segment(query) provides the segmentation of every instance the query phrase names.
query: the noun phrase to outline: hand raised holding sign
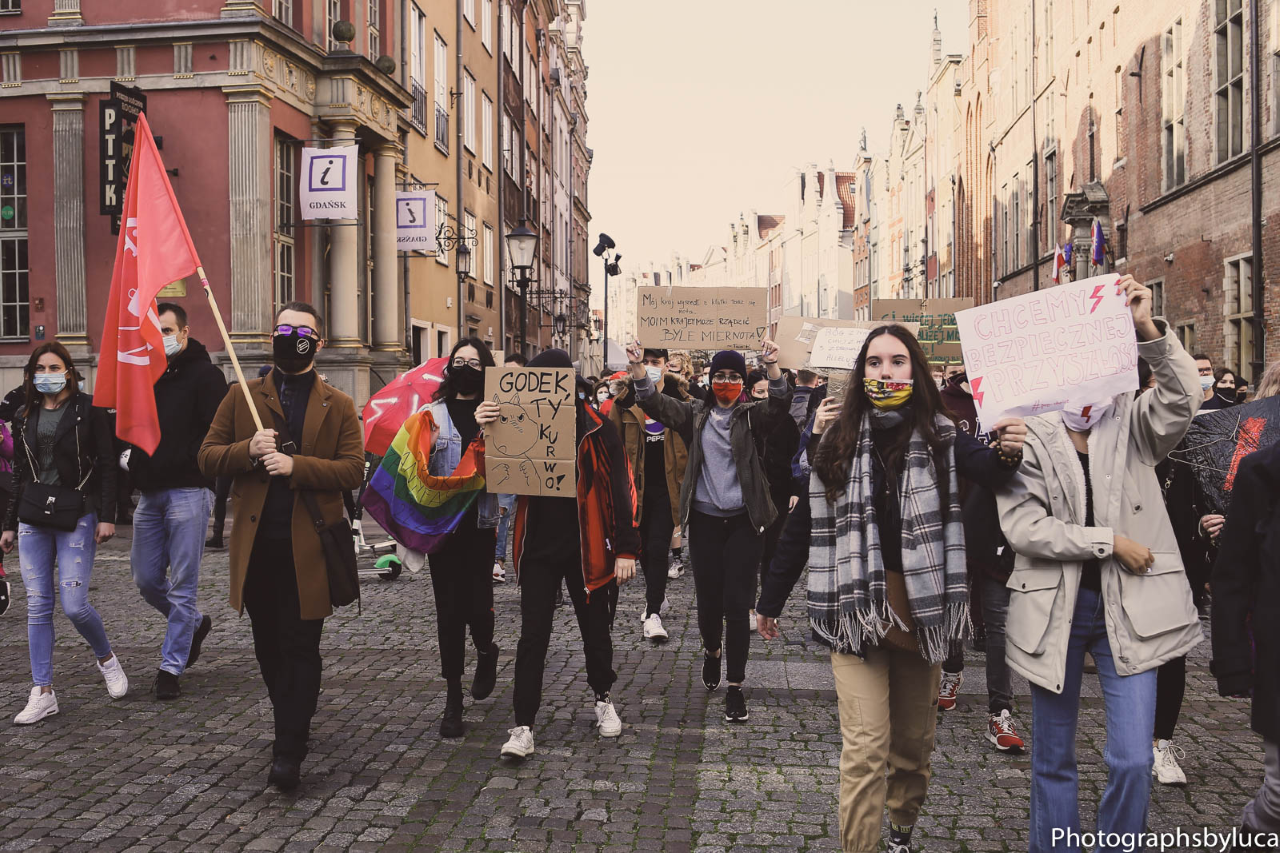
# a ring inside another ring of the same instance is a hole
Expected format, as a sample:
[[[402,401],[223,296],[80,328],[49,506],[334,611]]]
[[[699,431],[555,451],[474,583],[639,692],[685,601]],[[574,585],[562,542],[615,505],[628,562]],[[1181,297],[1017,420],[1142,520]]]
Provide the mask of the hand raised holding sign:
[[[1159,338],[1160,334],[1152,319],[1152,293],[1150,289],[1139,283],[1129,274],[1118,279],[1116,283],[1116,295],[1124,294],[1126,298],[1126,305],[1130,308],[1136,332],[1140,341],[1150,341]]]

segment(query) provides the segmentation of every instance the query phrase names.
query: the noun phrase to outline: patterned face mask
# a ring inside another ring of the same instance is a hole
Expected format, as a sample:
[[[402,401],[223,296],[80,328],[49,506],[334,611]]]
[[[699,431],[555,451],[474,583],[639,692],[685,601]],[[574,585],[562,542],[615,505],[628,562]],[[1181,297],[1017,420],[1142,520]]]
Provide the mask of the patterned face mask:
[[[880,380],[864,378],[864,389],[868,398],[876,408],[884,410],[893,410],[899,408],[908,402],[911,398],[913,390],[913,380]]]
[[[1112,398],[1096,404],[1080,406],[1076,405],[1068,405],[1062,412],[1062,418],[1068,429],[1077,432],[1084,432],[1088,431],[1110,412],[1115,402]]]

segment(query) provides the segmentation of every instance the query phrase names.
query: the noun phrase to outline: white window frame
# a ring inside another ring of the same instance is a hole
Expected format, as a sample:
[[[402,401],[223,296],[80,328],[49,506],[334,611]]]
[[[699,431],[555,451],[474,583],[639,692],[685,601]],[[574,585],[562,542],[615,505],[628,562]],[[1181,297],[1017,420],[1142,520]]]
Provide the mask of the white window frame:
[[[366,13],[367,35],[367,45],[368,55],[371,61],[376,61],[380,54],[380,47],[379,43],[380,37],[380,0],[368,0]]]
[[[490,285],[494,285],[495,233],[494,228],[486,222],[483,227],[483,283]]]
[[[476,218],[474,214],[469,211],[464,211],[463,224],[461,236],[464,240],[470,241],[477,238],[476,225]],[[471,270],[467,275],[468,278],[473,280],[477,277],[476,272],[476,250],[472,250],[471,266]]]
[[[1224,337],[1222,365],[1229,369],[1238,377],[1248,377],[1251,384],[1260,378],[1251,375],[1251,363],[1253,355],[1253,323],[1254,313],[1252,283],[1252,256],[1247,253],[1224,259],[1223,289]]]
[[[272,14],[274,18],[289,27],[293,27],[293,0],[273,0]],[[0,11],[4,11],[4,4],[5,0],[0,0]],[[20,0],[15,1],[20,3]]]
[[[288,139],[278,136],[274,138],[273,183],[275,194],[273,209],[273,290],[276,309],[296,299],[297,267],[296,236],[297,222],[297,178],[293,147]]]
[[[493,0],[482,0],[481,7],[481,38],[482,44],[492,57],[494,52],[493,47],[493,27],[494,13]]]
[[[464,145],[473,155],[477,153],[476,131],[477,91],[476,78],[464,67],[463,88],[463,129]]]
[[[341,19],[341,0],[324,0],[325,4],[325,31],[324,36],[327,51],[332,52],[338,49],[339,43],[334,39],[333,32],[333,25]]]
[[[481,115],[482,129],[482,164],[492,172],[494,163],[493,159],[494,151],[494,103],[486,93],[482,93]]]
[[[462,7],[464,19],[468,22],[474,32],[476,28],[476,9],[475,0],[462,0]]]
[[[1185,57],[1182,18],[1178,18],[1165,31],[1162,37],[1163,70],[1162,95],[1162,184],[1166,192],[1186,183],[1186,125],[1185,121],[1186,93]]]
[[[447,114],[449,109],[448,58],[448,44],[439,33],[435,31],[434,38],[433,71],[434,99],[435,105]]]
[[[1244,116],[1246,105],[1244,99],[1245,38],[1243,0],[1219,0],[1215,5],[1214,54],[1214,110],[1213,117],[1215,133],[1216,160],[1219,164],[1242,153],[1245,149]],[[1232,68],[1232,58],[1237,59],[1236,67]],[[1225,10],[1225,16],[1218,15]]]

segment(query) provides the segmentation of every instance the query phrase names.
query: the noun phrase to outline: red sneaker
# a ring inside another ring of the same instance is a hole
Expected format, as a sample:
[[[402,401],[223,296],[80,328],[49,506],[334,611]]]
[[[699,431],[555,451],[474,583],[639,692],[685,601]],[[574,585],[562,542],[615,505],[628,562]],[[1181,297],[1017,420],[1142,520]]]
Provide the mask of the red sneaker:
[[[1003,710],[999,715],[993,714],[989,716],[989,729],[987,738],[999,751],[1021,753],[1025,745],[1023,740],[1016,731],[1013,718],[1008,710]]]
[[[946,711],[954,709],[956,705],[959,690],[963,680],[963,673],[949,673],[943,670],[938,697],[938,704],[939,710]]]

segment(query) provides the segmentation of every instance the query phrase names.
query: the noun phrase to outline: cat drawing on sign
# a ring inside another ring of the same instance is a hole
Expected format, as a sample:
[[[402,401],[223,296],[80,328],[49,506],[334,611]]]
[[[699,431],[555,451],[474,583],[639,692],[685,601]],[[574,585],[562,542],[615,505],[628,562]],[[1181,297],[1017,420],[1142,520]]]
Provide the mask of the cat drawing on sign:
[[[527,411],[521,407],[519,395],[514,396],[508,403],[503,405],[496,394],[493,401],[500,404],[499,423],[503,429],[493,438],[494,446],[500,456],[513,460],[520,459],[514,475],[508,462],[502,462],[493,466],[496,485],[501,485],[516,475],[522,476],[527,488],[532,488],[539,482],[534,462],[527,455],[537,441],[539,434],[537,425],[530,420]]]

